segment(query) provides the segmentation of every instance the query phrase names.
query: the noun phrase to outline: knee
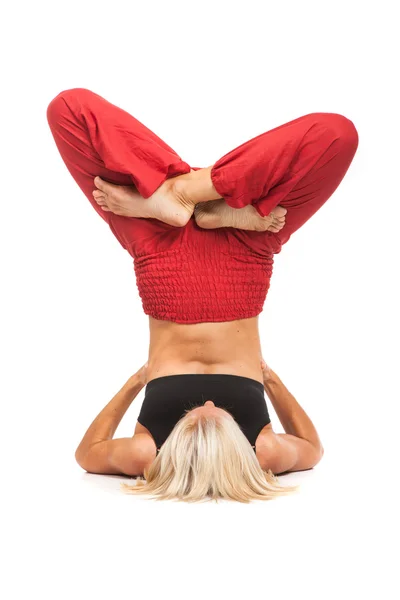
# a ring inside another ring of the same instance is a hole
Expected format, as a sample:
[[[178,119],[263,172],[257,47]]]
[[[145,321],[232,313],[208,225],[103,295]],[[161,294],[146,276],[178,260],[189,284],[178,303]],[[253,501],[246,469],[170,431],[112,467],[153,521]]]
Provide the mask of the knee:
[[[318,113],[318,122],[323,125],[328,129],[335,140],[339,140],[343,148],[350,149],[354,152],[357,148],[359,139],[357,130],[353,122],[342,114],[334,113]]]
[[[70,112],[70,108],[77,102],[80,102],[93,94],[94,93],[85,88],[70,88],[72,89],[63,90],[53,98],[47,107],[46,116],[47,114],[47,119],[50,125],[55,124],[60,121],[60,117],[65,116]]]

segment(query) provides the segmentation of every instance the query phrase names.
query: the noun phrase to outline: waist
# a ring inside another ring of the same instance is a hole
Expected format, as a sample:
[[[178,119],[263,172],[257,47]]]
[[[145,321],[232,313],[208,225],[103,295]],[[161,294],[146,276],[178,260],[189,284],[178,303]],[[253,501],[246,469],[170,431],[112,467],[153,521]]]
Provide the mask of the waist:
[[[211,375],[235,376],[247,378],[263,383],[263,375],[261,369],[261,355],[259,355],[251,362],[233,362],[224,364],[222,363],[211,365],[206,365],[199,362],[189,360],[181,363],[177,362],[173,363],[169,362],[161,361],[156,356],[153,360],[149,357],[147,372],[147,381],[149,382],[159,378],[172,376],[187,375],[193,375],[204,376]]]
[[[273,267],[273,254],[261,255],[253,253],[247,247],[233,246],[223,240],[217,245],[206,243],[207,237],[202,244],[180,244],[172,249],[135,257],[134,266],[138,291],[141,298],[144,313],[156,319],[188,324],[211,322],[221,322],[252,318],[261,313],[270,284]]]
[[[148,374],[149,378],[179,374],[223,374],[240,375],[262,380],[260,366],[260,360],[262,355],[258,324],[258,317],[219,323],[178,324],[171,322],[157,320],[149,318],[150,339],[148,361]]]

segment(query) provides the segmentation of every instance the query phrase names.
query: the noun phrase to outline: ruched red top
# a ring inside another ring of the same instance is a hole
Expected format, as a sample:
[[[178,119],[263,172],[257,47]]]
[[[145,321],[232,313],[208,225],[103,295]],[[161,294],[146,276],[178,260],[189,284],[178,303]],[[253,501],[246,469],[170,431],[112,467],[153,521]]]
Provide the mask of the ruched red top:
[[[179,157],[173,149],[133,116],[91,91],[83,88],[74,88],[60,93],[50,103],[47,110],[47,118],[58,149],[69,171],[100,216],[106,221],[121,244],[133,256],[137,285],[145,313],[157,319],[189,324],[204,322],[219,322],[254,317],[262,311],[272,275],[273,257],[289,239],[291,234],[304,224],[325,202],[337,188],[349,167],[358,146],[358,133],[352,121],[337,113],[312,113],[288,122],[249,140],[222,157],[212,166],[211,177],[217,191],[232,208],[241,208],[251,203],[261,216],[266,216],[279,204],[287,208],[285,227],[278,233],[246,231],[230,228],[208,230],[199,228],[193,216],[185,227],[174,227],[154,219],[124,217],[103,211],[93,198],[94,178],[97,174],[110,183],[135,186],[145,200],[168,178],[190,172],[191,167]]]
[[[154,318],[182,323],[218,322],[253,317],[262,312],[272,273],[273,257],[272,253],[256,254],[233,235],[230,228],[215,230],[205,230],[198,227],[195,221],[193,217],[167,249],[150,252],[146,249],[136,254],[134,265],[138,290],[141,298],[144,312]]]

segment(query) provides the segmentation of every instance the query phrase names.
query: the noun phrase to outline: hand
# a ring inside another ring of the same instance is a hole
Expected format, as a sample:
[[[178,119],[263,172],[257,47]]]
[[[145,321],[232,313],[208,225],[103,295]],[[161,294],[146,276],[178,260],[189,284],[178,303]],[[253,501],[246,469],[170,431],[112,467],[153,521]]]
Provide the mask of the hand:
[[[263,374],[264,381],[268,381],[270,380],[272,376],[272,372],[271,368],[267,365],[264,359],[262,357],[261,362],[261,367]]]

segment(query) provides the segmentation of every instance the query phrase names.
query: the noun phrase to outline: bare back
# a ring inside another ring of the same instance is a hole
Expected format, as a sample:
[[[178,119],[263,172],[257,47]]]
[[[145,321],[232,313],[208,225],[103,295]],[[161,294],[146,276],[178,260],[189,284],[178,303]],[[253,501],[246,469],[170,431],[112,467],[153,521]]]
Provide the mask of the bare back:
[[[189,324],[180,324],[168,321],[162,321],[149,317],[150,337],[148,368],[148,381],[163,376],[179,374],[225,374],[238,375],[251,378],[263,383],[263,379],[260,362],[262,354],[258,328],[258,316],[251,318],[225,322]]]

